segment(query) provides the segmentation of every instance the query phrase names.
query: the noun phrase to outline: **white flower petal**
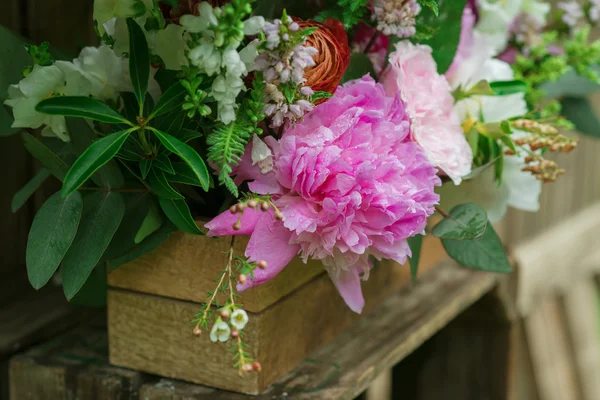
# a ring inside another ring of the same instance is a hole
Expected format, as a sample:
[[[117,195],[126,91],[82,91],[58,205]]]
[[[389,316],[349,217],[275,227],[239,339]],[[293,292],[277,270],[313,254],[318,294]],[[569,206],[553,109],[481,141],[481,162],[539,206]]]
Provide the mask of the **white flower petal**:
[[[245,310],[241,309],[236,309],[232,314],[230,320],[231,325],[240,330],[244,329],[244,328],[248,322],[248,316]]]

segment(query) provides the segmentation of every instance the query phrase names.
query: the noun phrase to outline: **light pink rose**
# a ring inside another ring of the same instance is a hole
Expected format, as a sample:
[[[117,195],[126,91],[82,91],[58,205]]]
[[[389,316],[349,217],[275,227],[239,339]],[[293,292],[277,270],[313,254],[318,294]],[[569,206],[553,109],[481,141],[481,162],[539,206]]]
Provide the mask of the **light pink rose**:
[[[391,96],[399,93],[406,106],[406,111],[410,118],[412,139],[422,146],[430,162],[439,168],[451,178],[455,184],[459,184],[464,176],[470,173],[472,161],[472,152],[461,127],[458,116],[453,109],[454,101],[449,83],[443,75],[438,74],[435,62],[432,57],[430,47],[422,45],[415,45],[407,41],[401,41],[396,44],[396,51],[390,54],[390,64],[383,73],[380,80],[384,86],[387,94]]]

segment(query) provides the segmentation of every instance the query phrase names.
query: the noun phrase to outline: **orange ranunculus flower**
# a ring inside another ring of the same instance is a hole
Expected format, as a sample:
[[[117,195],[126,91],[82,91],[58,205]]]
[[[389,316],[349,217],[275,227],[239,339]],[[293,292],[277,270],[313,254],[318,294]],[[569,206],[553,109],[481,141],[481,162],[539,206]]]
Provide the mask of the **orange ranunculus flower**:
[[[306,45],[314,47],[318,50],[318,54],[314,58],[316,65],[305,70],[305,77],[307,80],[306,85],[310,87],[315,91],[324,91],[333,93],[339,84],[348,66],[350,59],[350,53],[347,35],[342,23],[335,19],[327,19],[322,23],[311,20],[305,21],[297,20],[301,29],[312,27],[319,28],[313,34],[308,37]]]

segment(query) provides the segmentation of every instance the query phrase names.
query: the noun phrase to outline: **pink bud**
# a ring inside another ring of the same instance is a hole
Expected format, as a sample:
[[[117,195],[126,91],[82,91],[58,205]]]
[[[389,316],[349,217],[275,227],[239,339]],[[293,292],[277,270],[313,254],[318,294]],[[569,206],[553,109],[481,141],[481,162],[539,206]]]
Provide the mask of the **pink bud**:
[[[239,337],[239,331],[237,329],[233,329],[235,330],[232,330],[230,334],[232,338],[236,339],[237,338]]]
[[[262,202],[261,205],[261,210],[266,212],[267,211],[269,210],[269,204],[266,202]]]
[[[252,363],[253,370],[259,372],[263,369],[262,368],[261,364],[257,361],[256,361]]]
[[[263,270],[267,268],[267,262],[263,260],[261,260],[257,262],[257,264],[258,268],[263,269]]]
[[[252,364],[244,364],[242,368],[243,368],[244,371],[249,373],[253,371],[253,367]]]
[[[237,209],[236,205],[234,205],[230,207],[229,210],[231,214],[235,214],[237,213]]]
[[[220,311],[220,316],[223,320],[227,321],[229,319],[230,315],[230,314],[229,310],[225,309],[224,309]]]
[[[246,275],[242,274],[241,273],[238,277],[238,282],[243,285],[244,284],[247,282],[247,278]]]
[[[193,331],[194,336],[199,337],[201,336],[202,332],[199,328],[195,328]]]
[[[240,230],[242,226],[241,227],[241,223],[239,220],[235,222],[232,227],[234,231],[235,230],[238,231]]]
[[[253,208],[253,209],[257,207],[257,203],[256,200],[252,199],[247,202],[248,207]]]

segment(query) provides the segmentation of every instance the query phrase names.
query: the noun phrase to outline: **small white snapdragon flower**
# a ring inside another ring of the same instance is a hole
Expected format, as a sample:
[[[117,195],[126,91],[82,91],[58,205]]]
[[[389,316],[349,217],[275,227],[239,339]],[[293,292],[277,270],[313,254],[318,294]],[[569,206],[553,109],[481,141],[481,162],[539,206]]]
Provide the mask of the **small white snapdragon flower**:
[[[265,24],[265,19],[261,16],[254,16],[244,21],[244,34],[248,36],[256,35],[260,33],[263,29]]]
[[[97,23],[101,34],[104,33],[105,27],[102,25],[113,18],[126,18],[135,17],[143,14],[146,9],[150,9],[154,6],[152,0],[95,0],[94,3],[93,18]]]
[[[221,320],[220,320],[214,324],[211,330],[210,334],[210,338],[213,343],[219,341],[221,342],[225,342],[229,339],[231,332],[229,325]]]
[[[252,159],[252,165],[258,164],[260,170],[263,175],[273,170],[273,154],[270,148],[254,133],[252,141],[252,151],[251,155]]]
[[[207,2],[201,2],[198,6],[199,16],[189,15],[183,15],[180,19],[180,23],[183,28],[189,32],[194,33],[201,33],[207,30],[211,26],[216,26],[218,23],[213,7]]]
[[[238,329],[238,330],[242,330],[246,325],[248,322],[248,316],[245,310],[241,309],[237,309],[232,313],[230,321],[231,325]]]

